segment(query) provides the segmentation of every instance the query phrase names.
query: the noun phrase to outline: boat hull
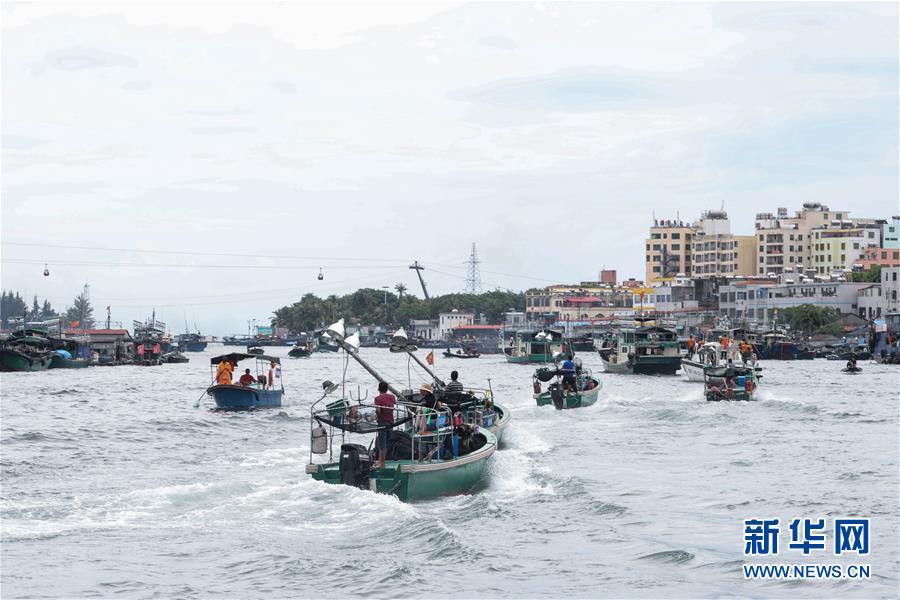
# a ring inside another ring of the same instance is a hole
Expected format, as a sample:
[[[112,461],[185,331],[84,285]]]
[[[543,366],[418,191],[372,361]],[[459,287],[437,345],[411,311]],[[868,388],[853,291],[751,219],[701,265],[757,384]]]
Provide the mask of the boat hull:
[[[704,373],[705,365],[699,362],[687,359],[682,359],[681,367],[689,381],[698,382],[704,382],[705,378]]]
[[[518,356],[512,356],[507,353],[506,358],[507,362],[514,364],[543,364],[552,362],[553,356],[549,354],[533,354]]]
[[[82,358],[74,359],[69,359],[59,355],[55,355],[51,357],[51,363],[49,368],[53,369],[60,368],[86,368],[92,365],[92,361],[89,359]]]
[[[482,448],[468,455],[452,460],[428,462],[420,462],[409,460],[387,460],[384,468],[370,470],[368,474],[368,490],[378,493],[394,495],[404,502],[434,497],[468,493],[480,480],[484,472],[487,460],[495,453],[497,442],[496,437],[488,433],[488,443]],[[306,472],[315,480],[331,484],[343,484],[339,463],[317,464],[307,464]]]
[[[230,385],[215,385],[208,388],[207,393],[212,396],[218,408],[229,410],[244,410],[260,408],[270,408],[282,406],[283,389],[262,389],[250,386]]]
[[[195,342],[188,342],[183,344],[179,344],[179,350],[189,352],[203,352],[207,347],[207,341],[197,341]]]
[[[605,371],[610,373],[627,374],[656,375],[675,375],[681,366],[682,359],[678,357],[655,356],[637,357],[624,363],[614,363],[607,361],[601,354],[601,360]]]
[[[593,405],[597,402],[602,384],[598,378],[590,377],[594,384],[594,389],[573,393],[569,393],[565,394],[560,404],[554,403],[551,393],[548,391],[533,395],[538,406],[544,406],[551,405],[560,410],[566,409],[581,408]]]
[[[49,368],[52,360],[51,356],[39,357],[32,357],[14,350],[8,349],[0,349],[0,371],[5,372],[27,372],[42,371]]]

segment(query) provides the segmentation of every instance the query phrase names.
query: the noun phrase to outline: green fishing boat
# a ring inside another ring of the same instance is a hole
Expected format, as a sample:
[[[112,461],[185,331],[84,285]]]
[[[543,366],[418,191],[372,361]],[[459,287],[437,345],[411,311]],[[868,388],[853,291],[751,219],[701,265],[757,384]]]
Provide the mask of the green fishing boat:
[[[42,371],[50,368],[53,353],[31,350],[20,347],[5,347],[0,349],[0,371],[5,372],[25,372]]]
[[[510,344],[504,348],[507,362],[517,364],[549,363],[553,361],[555,356],[564,351],[561,332],[548,329],[537,330],[529,329],[517,330],[510,340]]]
[[[539,368],[534,375],[534,392],[533,396],[538,406],[552,405],[558,410],[587,407],[596,403],[603,383],[588,370],[579,368],[574,377],[574,384],[565,378],[563,372],[555,366],[551,368]],[[542,383],[553,381],[546,390],[542,390]]]
[[[707,401],[747,401],[754,400],[754,394],[758,387],[759,383],[757,371],[752,365],[720,365],[712,367],[708,367],[704,370],[705,384],[705,396]]]
[[[432,399],[432,404],[415,405],[408,403],[408,396],[392,386],[358,355],[360,341],[357,333],[346,338],[342,319],[328,328],[328,335],[344,350],[346,363],[352,357],[378,381],[383,390],[390,390],[398,401],[392,406],[375,406],[343,397],[320,408],[322,401],[339,386],[327,381],[323,383],[324,395],[311,406],[311,431],[310,460],[305,471],[318,481],[351,486],[396,496],[404,501],[431,497],[466,493],[471,490],[481,477],[487,461],[497,449],[497,437],[486,428],[465,421],[461,412]],[[372,446],[376,439],[384,453],[383,464],[378,465]],[[428,391],[430,387],[426,383],[420,391]]]
[[[409,407],[400,404],[392,410],[396,418],[388,425],[377,421],[375,416],[376,407],[343,399],[321,410],[312,409],[311,452],[306,471],[315,480],[333,484],[341,484],[395,496],[404,501],[467,493],[478,483],[485,469],[486,463],[497,447],[496,437],[488,430],[466,425],[453,426],[449,410],[432,410],[427,413],[413,413]],[[372,442],[381,430],[389,436],[387,458],[383,467],[376,467]],[[316,462],[319,455],[323,462]]]

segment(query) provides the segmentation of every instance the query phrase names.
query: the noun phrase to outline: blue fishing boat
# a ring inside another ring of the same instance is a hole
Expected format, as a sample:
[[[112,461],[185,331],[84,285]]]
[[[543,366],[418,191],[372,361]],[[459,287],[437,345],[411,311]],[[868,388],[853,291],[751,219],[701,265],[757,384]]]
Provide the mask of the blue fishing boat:
[[[219,409],[242,410],[281,407],[284,393],[283,382],[281,376],[280,358],[271,356],[240,353],[232,353],[211,358],[211,369],[214,383],[205,392],[212,397]],[[246,359],[254,359],[256,375],[247,368],[236,383],[232,381],[232,372],[237,364]],[[232,365],[231,369],[220,368],[220,364],[228,362]]]
[[[182,352],[203,352],[207,346],[207,341],[201,336],[199,332],[195,333],[186,332],[188,333],[178,335],[177,338],[178,346],[178,350]]]

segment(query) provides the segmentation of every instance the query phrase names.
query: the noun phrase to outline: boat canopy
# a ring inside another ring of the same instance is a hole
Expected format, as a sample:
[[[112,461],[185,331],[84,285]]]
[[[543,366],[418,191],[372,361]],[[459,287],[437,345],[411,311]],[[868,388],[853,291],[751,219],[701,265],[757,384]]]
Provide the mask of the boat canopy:
[[[707,377],[717,377],[719,378],[724,377],[727,369],[727,365],[721,365],[719,366],[709,367],[704,372]],[[749,376],[753,372],[753,368],[740,365],[733,365],[735,376]]]
[[[231,353],[211,358],[211,364],[216,365],[226,360],[230,359],[237,363],[245,359],[255,359],[275,362],[276,364],[280,364],[280,358],[266,355],[239,353]]]

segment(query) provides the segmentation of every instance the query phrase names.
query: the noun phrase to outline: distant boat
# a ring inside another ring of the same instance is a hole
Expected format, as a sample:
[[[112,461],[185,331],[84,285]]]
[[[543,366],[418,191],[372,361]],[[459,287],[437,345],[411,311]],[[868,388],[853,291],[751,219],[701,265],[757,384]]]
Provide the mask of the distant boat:
[[[564,351],[561,332],[548,329],[537,330],[529,329],[517,330],[510,345],[506,347],[505,352],[507,362],[517,364],[542,363],[552,362],[555,356]]]
[[[178,364],[189,363],[190,359],[179,351],[171,351],[164,354],[160,357],[162,362],[166,364]]]
[[[51,350],[51,345],[46,329],[30,327],[15,332],[5,340],[0,348],[0,371],[7,372],[26,372],[41,371],[50,368],[53,354]]]
[[[443,352],[444,357],[449,358],[469,359],[474,358],[478,358],[482,355],[478,352],[468,348],[464,349],[459,349],[455,352],[452,352],[450,348],[448,348]]]
[[[639,317],[634,320],[641,325],[634,328],[624,329],[613,338],[605,340],[598,351],[605,371],[612,373],[635,374],[659,374],[674,375],[681,366],[681,354],[679,342],[674,332],[656,325],[644,325],[654,319],[650,317]]]
[[[181,334],[177,335],[178,349],[181,352],[201,352],[205,350],[207,346],[207,342],[199,333],[189,333]]]
[[[249,354],[256,355],[260,355],[264,354],[264,352],[263,348],[259,346],[252,345],[247,347],[247,353]]]
[[[705,369],[705,395],[707,401],[745,401],[754,400],[753,396],[759,384],[756,370],[751,366],[733,365],[733,375],[728,382],[725,377],[729,368],[725,365]]]
[[[280,359],[276,357],[252,354],[232,353],[211,358],[211,368],[214,379],[218,364],[226,360],[231,360],[237,364],[246,359],[255,359],[256,371],[255,382],[245,386],[239,383],[225,384],[216,383],[207,388],[207,392],[214,400],[219,409],[240,410],[281,407],[284,393],[283,383],[281,378]]]
[[[291,349],[288,353],[288,356],[292,358],[303,358],[311,356],[311,350],[308,343],[296,343]]]

